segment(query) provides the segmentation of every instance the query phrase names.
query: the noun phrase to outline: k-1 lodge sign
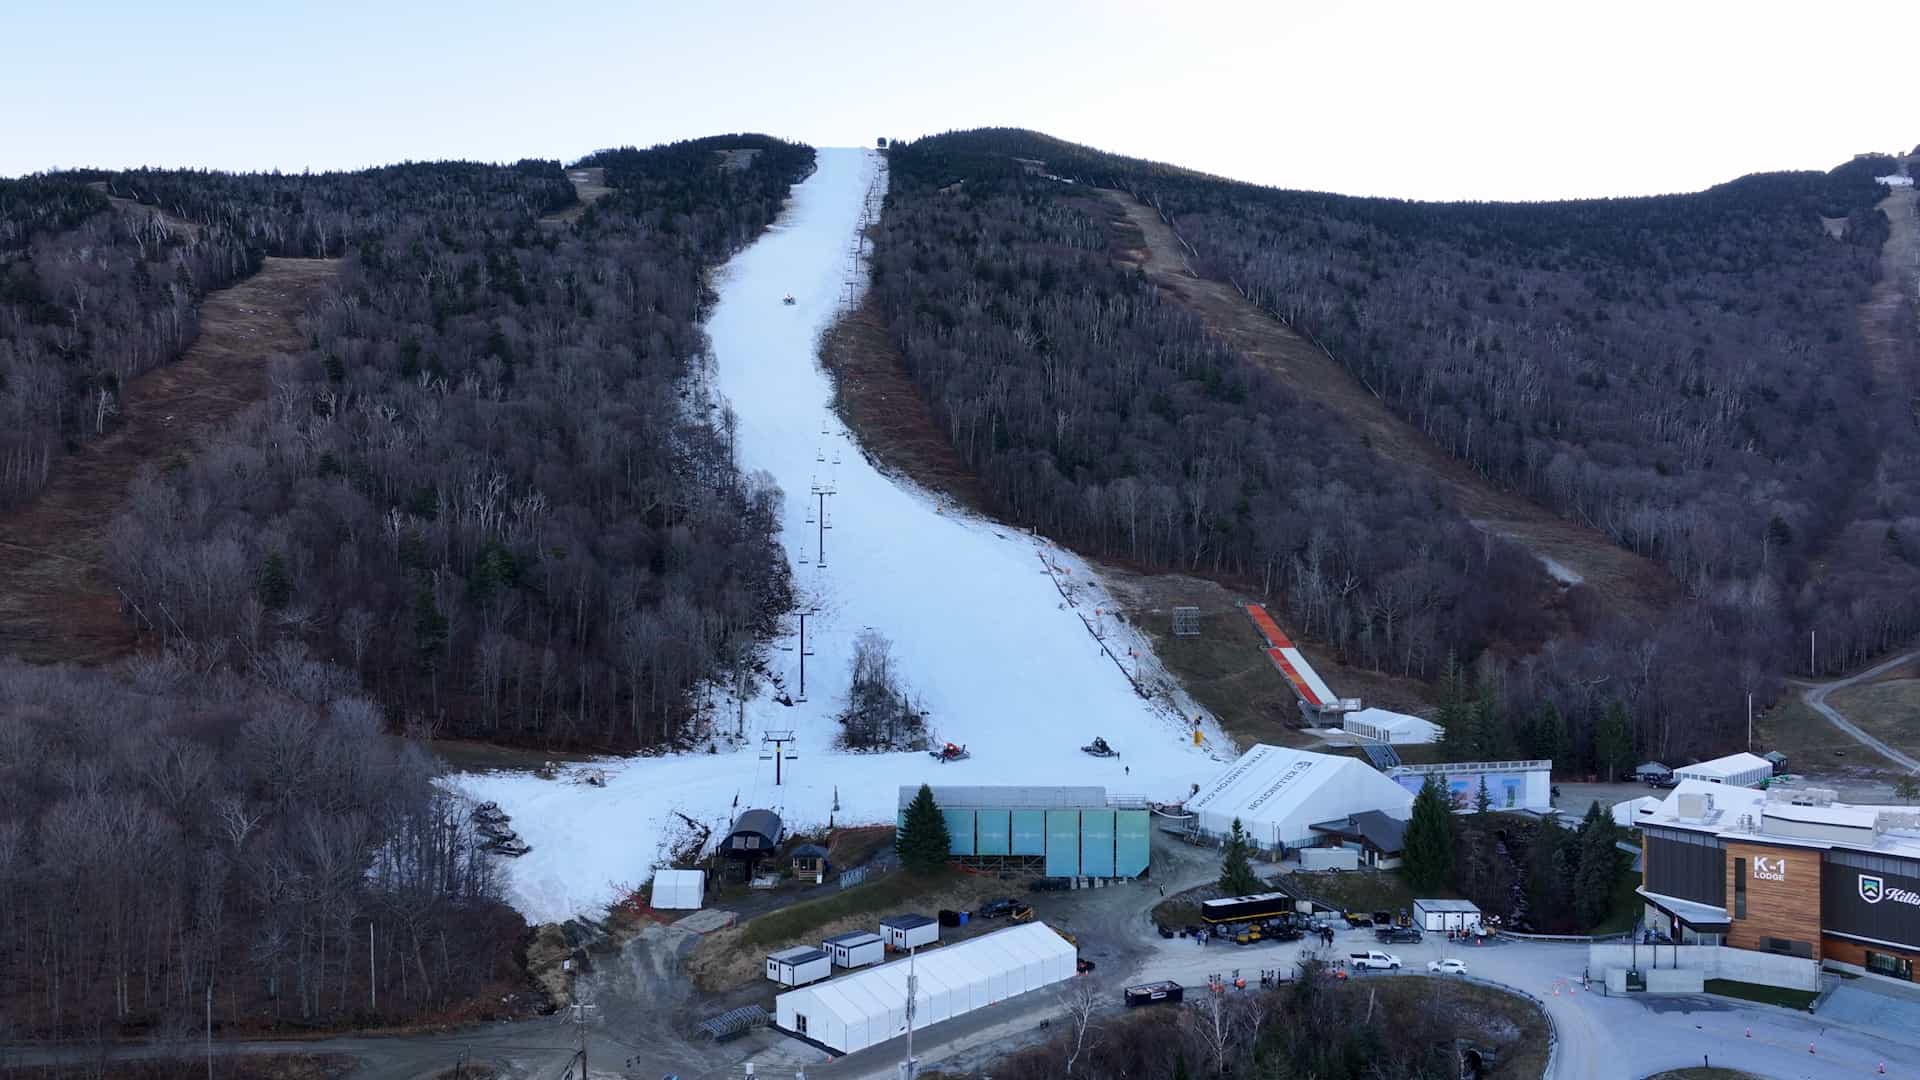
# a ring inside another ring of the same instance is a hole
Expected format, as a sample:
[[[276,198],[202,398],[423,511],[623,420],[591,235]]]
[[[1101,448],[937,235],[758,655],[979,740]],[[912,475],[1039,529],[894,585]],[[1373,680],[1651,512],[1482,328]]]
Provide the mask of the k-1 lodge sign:
[[[1778,856],[1773,857],[1757,856],[1752,861],[1752,875],[1755,880],[1777,881],[1782,882],[1786,881],[1787,870],[1785,858]]]

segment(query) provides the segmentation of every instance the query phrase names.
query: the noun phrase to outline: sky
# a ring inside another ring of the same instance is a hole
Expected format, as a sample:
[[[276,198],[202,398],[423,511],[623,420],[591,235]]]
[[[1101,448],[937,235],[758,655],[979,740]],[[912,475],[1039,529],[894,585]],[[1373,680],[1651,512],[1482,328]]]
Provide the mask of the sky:
[[[818,3],[509,3],[492,0],[94,0],[7,0],[0,23],[0,177],[64,167],[180,166],[284,170],[354,168],[409,159],[574,159],[597,148],[755,130],[820,145],[856,145],[978,126],[1021,126],[1105,149],[1265,184],[1420,199],[1538,199],[1693,190],[1758,170],[1832,167],[1859,151],[1907,151],[1920,142],[1920,3],[1633,0],[1208,2],[824,0]]]

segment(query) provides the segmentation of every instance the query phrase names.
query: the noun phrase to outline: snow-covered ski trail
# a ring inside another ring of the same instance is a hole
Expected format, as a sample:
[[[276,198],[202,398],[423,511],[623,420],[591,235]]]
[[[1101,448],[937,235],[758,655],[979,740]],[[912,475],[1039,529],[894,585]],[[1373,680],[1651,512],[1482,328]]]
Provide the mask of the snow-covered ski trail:
[[[816,359],[819,337],[866,283],[858,231],[885,192],[884,159],[874,151],[820,150],[816,172],[794,188],[788,209],[763,237],[728,263],[714,280],[720,298],[707,323],[713,358],[708,387],[737,417],[736,453],[743,470],[768,472],[785,493],[783,537],[806,622],[806,695],[800,700],[797,618],[766,653],[775,682],[744,703],[716,701],[711,719],[717,752],[598,762],[606,787],[506,772],[464,776],[452,781],[471,798],[498,801],[533,851],[504,863],[510,902],[535,922],[592,912],[650,876],[667,843],[688,831],[682,813],[721,834],[738,809],[772,807],[791,828],[893,821],[901,784],[1101,784],[1112,793],[1175,801],[1214,772],[1227,751],[1212,718],[1199,717],[1211,751],[1192,744],[1197,707],[1176,690],[1144,698],[1132,681],[1169,686],[1142,634],[1117,618],[1112,600],[1082,559],[1018,530],[947,509],[927,493],[875,470],[831,411],[831,385]],[[924,752],[855,755],[834,748],[855,639],[869,628],[887,637],[908,694],[925,706],[931,737],[967,746],[970,760],[941,764]],[[792,730],[794,757],[779,764],[762,756],[761,734]],[[1118,759],[1093,758],[1078,749],[1098,735],[1121,752]]]

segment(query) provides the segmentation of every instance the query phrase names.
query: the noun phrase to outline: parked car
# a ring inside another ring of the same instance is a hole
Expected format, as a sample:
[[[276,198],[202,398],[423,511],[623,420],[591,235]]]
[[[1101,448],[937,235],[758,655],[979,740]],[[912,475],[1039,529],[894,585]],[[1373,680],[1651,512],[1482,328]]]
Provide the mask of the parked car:
[[[1467,965],[1463,961],[1456,958],[1446,958],[1429,962],[1427,967],[1430,974],[1454,975],[1465,975],[1468,971]]]
[[[992,919],[1013,914],[1016,909],[1025,906],[1011,898],[1003,897],[991,901],[982,906],[977,913],[981,918]]]
[[[1412,943],[1416,944],[1422,941],[1422,933],[1419,929],[1412,927],[1387,927],[1376,930],[1376,939],[1382,943]]]
[[[1378,951],[1350,953],[1347,958],[1348,966],[1357,969],[1399,969],[1402,965],[1401,959],[1394,955]]]

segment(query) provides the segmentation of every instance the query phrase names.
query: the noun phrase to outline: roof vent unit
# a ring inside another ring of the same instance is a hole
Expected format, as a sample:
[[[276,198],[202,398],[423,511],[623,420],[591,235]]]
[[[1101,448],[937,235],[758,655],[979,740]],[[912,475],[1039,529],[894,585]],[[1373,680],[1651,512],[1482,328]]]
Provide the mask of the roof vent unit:
[[[1920,830],[1920,811],[1904,810],[1882,810],[1877,815],[1875,821],[1875,832],[1880,833],[1898,830],[1905,831]]]
[[[1710,800],[1707,796],[1697,793],[1679,794],[1677,801],[1676,814],[1680,820],[1698,821],[1704,819]]]

